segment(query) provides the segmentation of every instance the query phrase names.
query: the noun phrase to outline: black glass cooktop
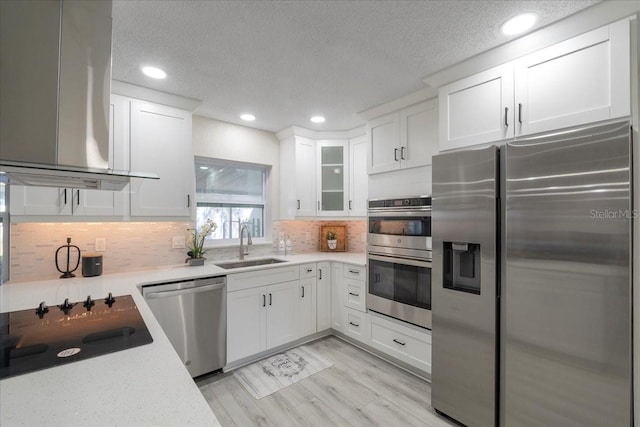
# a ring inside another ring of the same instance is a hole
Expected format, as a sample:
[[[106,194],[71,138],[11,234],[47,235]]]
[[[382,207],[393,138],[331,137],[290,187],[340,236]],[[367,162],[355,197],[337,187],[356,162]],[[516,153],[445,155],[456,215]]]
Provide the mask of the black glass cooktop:
[[[93,300],[89,297],[84,301],[72,303],[67,300],[59,305],[48,307],[42,302],[38,308],[5,313],[0,313],[0,339],[1,343],[0,362],[0,379],[90,358],[151,343],[153,340],[141,316],[131,295],[112,296],[110,293],[108,298]]]

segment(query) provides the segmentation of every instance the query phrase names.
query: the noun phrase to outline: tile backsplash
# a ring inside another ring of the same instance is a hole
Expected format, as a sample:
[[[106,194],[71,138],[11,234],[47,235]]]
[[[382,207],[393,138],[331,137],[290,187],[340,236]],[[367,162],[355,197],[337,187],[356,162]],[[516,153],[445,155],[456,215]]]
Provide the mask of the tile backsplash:
[[[103,253],[103,274],[133,271],[182,264],[186,257],[186,248],[172,249],[172,240],[173,236],[184,236],[190,225],[188,222],[98,222],[94,223],[11,223],[10,236],[10,281],[19,282],[57,278],[60,274],[56,269],[54,256],[57,248],[66,244],[66,238],[71,236],[71,244],[78,246],[83,253],[95,252],[95,239],[102,237],[106,239],[106,249]],[[253,245],[250,250],[251,256],[261,256],[278,254],[278,237],[281,232],[291,240],[294,254],[311,253],[319,250],[320,226],[324,224],[336,224],[347,225],[348,245],[348,252],[365,252],[366,221],[274,221],[272,225],[273,245]],[[216,260],[231,259],[238,257],[237,246],[210,249],[205,257]],[[60,264],[64,263],[67,251],[60,251]],[[81,268],[77,268],[76,275],[81,276]]]
[[[323,225],[347,225],[347,251],[363,253],[366,249],[366,220],[332,221],[306,220],[302,221],[298,220],[289,220],[287,221],[273,221],[272,233],[274,253],[277,253],[278,248],[279,236],[282,232],[286,240],[287,236],[291,241],[293,254],[312,253],[320,250],[320,227]]]

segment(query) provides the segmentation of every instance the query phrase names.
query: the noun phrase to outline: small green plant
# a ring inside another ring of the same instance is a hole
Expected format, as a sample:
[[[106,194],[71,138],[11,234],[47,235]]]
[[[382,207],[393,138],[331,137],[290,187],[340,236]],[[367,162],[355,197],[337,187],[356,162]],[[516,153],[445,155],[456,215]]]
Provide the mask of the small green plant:
[[[204,248],[204,244],[206,237],[217,229],[217,224],[210,219],[208,219],[200,228],[188,229],[186,230],[189,232],[187,242],[187,247],[190,251],[187,254],[190,258],[195,259],[202,258],[206,251]]]
[[[333,231],[327,231],[325,235],[327,241],[328,240],[336,240],[336,233]]]

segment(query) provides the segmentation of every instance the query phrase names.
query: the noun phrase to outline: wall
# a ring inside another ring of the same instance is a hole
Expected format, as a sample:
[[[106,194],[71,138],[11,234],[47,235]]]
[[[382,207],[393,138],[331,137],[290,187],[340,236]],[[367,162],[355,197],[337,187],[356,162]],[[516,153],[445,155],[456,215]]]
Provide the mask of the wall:
[[[293,220],[273,221],[273,254],[278,253],[278,241],[280,234],[284,234],[285,240],[288,236],[292,244],[292,253],[297,254],[318,252],[320,247],[320,226],[330,224],[347,225],[347,252],[355,252],[364,253],[366,249],[366,220],[347,221]]]
[[[195,156],[199,156],[267,165],[271,166],[268,193],[270,203],[270,209],[265,218],[265,223],[269,224],[273,218],[279,218],[279,201],[280,197],[279,186],[280,176],[279,157],[280,146],[275,134],[268,132],[193,115],[193,151]]]

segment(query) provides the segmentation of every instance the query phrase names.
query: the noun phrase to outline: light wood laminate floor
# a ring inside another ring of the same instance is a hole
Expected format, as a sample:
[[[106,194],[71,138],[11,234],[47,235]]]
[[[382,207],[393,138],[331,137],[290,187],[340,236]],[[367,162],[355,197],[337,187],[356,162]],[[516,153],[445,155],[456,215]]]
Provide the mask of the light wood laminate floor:
[[[366,352],[335,337],[328,337],[309,344],[316,351],[334,362],[333,366],[259,400],[255,400],[234,377],[233,373],[219,374],[197,381],[200,389],[222,425],[243,427],[254,426],[372,426],[415,426],[446,427],[455,425],[436,414],[430,404],[431,390],[430,384]]]

